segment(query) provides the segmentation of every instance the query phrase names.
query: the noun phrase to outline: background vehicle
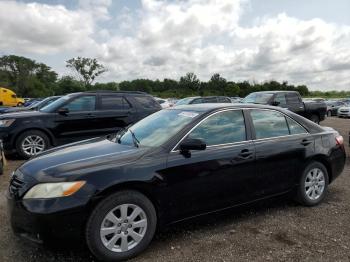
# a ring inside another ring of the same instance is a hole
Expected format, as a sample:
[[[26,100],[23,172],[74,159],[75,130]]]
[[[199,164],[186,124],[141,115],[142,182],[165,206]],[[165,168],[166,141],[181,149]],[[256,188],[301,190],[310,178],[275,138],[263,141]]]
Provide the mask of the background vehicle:
[[[111,134],[161,109],[160,105],[148,94],[140,92],[123,92],[100,91],[94,92],[75,93],[62,97],[48,105],[38,111],[29,111],[5,114],[0,117],[0,136],[4,143],[4,148],[6,152],[17,152],[21,157],[26,158],[36,155],[50,147],[94,137]]]
[[[0,87],[0,106],[23,106],[24,104],[24,99],[20,98],[18,98],[16,94],[11,90],[6,88]]]
[[[327,116],[337,116],[338,109],[341,107],[346,106],[346,103],[339,101],[326,101],[327,107]]]
[[[347,106],[343,106],[339,108],[337,113],[338,117],[342,117],[349,118],[350,116],[350,105],[345,105]]]
[[[181,106],[160,111],[140,121],[118,135],[115,140],[99,138],[47,151],[26,163],[16,170],[10,184],[8,197],[9,215],[14,232],[29,236],[38,241],[51,239],[53,235],[68,238],[72,236],[85,236],[89,248],[100,261],[118,261],[130,258],[141,252],[150,244],[156,229],[181,220],[278,195],[296,192],[295,197],[298,202],[306,206],[315,206],[325,198],[328,184],[333,182],[343,170],[346,159],[342,137],[333,129],[321,127],[289,111],[280,108],[254,105],[226,105],[203,105]]]
[[[172,102],[171,104],[167,99],[157,98],[159,97],[154,97],[155,100],[160,104],[163,109],[166,108],[173,106]]]
[[[231,99],[229,97],[221,96],[215,96],[201,97],[197,96],[199,97],[192,97],[184,98],[176,102],[175,106],[182,105],[194,104],[211,103],[231,103]]]
[[[299,93],[295,91],[266,91],[262,92],[255,92],[250,94],[242,100],[242,103],[250,103],[271,105],[286,108],[291,111],[307,118],[316,123],[324,120],[326,115],[327,110],[327,106],[325,102],[303,102],[301,97]]]
[[[48,97],[42,100],[38,100],[32,103],[28,106],[18,107],[4,107],[0,108],[0,114],[10,113],[17,112],[27,111],[34,110],[39,110],[49,104],[61,97],[62,96],[51,96],[53,97]]]
[[[238,97],[230,97],[232,103],[240,103],[242,100],[242,98]]]
[[[4,168],[6,164],[6,159],[4,154],[3,145],[2,141],[0,139],[0,175],[2,175],[4,170]]]

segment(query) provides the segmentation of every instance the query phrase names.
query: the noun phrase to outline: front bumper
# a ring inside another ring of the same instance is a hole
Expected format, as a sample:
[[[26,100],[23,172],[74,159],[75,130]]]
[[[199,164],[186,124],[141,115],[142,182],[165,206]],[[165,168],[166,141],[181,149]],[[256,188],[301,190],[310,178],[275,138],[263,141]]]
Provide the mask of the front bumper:
[[[338,110],[338,117],[350,117],[350,112],[339,112]]]
[[[88,216],[88,210],[85,205],[79,206],[72,209],[66,209],[65,206],[66,199],[51,199],[47,200],[41,199],[21,200],[17,200],[8,192],[7,197],[8,215],[13,232],[18,235],[39,243],[54,239],[62,239],[81,238]],[[50,207],[54,207],[55,211],[53,212],[53,208]]]

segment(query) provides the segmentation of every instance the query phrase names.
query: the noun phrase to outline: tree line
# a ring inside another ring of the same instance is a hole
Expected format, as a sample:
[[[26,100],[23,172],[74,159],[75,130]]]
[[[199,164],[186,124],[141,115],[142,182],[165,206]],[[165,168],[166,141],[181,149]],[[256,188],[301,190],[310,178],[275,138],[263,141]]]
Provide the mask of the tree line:
[[[93,90],[104,90],[143,91],[161,97],[172,97],[181,98],[189,96],[208,96],[213,95],[236,96],[244,97],[250,93],[257,91],[280,90],[291,90],[297,91],[304,97],[310,96],[321,97],[350,97],[350,91],[329,91],[325,92],[317,91],[311,91],[304,85],[292,85],[285,81],[281,83],[273,80],[260,83],[252,83],[248,81],[238,82],[229,81],[217,73],[213,74],[209,81],[200,81],[194,73],[190,72],[183,76],[179,80],[169,79],[158,80],[142,79],[137,79],[129,81],[101,83],[95,82],[96,78],[108,70],[94,58],[89,58],[79,57],[70,59],[66,61],[66,67],[72,70],[73,75],[67,75],[59,77],[57,73],[50,67],[44,64],[25,57],[13,55],[0,56],[0,86],[10,88],[21,97],[43,97]]]

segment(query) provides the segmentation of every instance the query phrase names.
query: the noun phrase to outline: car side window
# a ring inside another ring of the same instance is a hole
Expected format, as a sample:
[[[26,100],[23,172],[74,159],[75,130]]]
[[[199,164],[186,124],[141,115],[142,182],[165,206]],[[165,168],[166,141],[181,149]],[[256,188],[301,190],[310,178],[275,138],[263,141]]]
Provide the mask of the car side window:
[[[274,101],[277,102],[279,102],[279,105],[285,105],[287,104],[285,94],[281,93],[278,93],[275,97]]]
[[[152,97],[146,96],[134,96],[134,98],[143,108],[148,109],[152,109],[157,108],[159,107],[159,103],[154,99]]]
[[[218,101],[216,97],[206,97],[208,98],[203,98],[204,103],[218,103]]]
[[[101,97],[101,110],[118,110],[129,109],[130,107],[129,103],[128,103],[124,97],[118,96],[108,96],[104,95],[102,96]]]
[[[243,114],[241,110],[229,110],[231,111],[226,111],[215,114],[206,119],[195,128],[188,136],[189,138],[202,139],[207,145],[207,146],[223,144],[238,142],[246,140],[246,135],[245,124]]]
[[[287,95],[287,99],[289,104],[299,104],[301,102],[298,95],[294,93],[288,93]]]
[[[256,139],[259,139],[275,137],[289,135],[289,131],[285,116],[275,111],[265,110],[255,110],[255,109],[250,112],[255,129]]]
[[[198,104],[203,103],[203,99],[201,98],[197,98],[193,100],[190,104]]]
[[[90,111],[94,111],[96,107],[96,97],[94,96],[82,96],[77,98],[76,98],[64,106],[64,108],[66,108],[71,112]]]
[[[231,102],[228,98],[224,97],[218,97],[218,102],[221,103],[231,103]]]
[[[299,124],[295,121],[287,117],[286,120],[287,118],[288,127],[289,125],[289,130],[291,135],[307,133],[307,131]]]

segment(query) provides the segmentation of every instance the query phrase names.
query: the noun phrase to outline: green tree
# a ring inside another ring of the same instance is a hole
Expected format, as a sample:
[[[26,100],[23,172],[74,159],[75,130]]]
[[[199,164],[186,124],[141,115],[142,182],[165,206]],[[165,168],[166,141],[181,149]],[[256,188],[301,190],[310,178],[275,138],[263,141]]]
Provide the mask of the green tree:
[[[75,80],[73,77],[69,76],[63,76],[62,78],[58,80],[57,85],[55,92],[55,94],[59,95],[63,95],[71,93],[78,92],[86,91],[86,87],[81,83],[83,82]]]
[[[226,91],[227,81],[226,79],[220,76],[220,74],[216,73],[211,77],[211,78],[208,83],[209,90],[210,89],[214,91],[216,90],[217,91],[222,95],[226,95]]]
[[[179,83],[179,87],[185,89],[189,89],[193,91],[199,91],[200,87],[200,81],[197,77],[193,72],[190,72],[186,74],[187,75],[181,77]]]
[[[78,58],[73,58],[66,61],[66,67],[70,68],[78,74],[79,78],[83,83],[85,87],[90,86],[95,79],[95,78],[99,76],[103,73],[107,71],[107,69],[101,64],[100,64],[96,58],[95,58],[76,57]]]

